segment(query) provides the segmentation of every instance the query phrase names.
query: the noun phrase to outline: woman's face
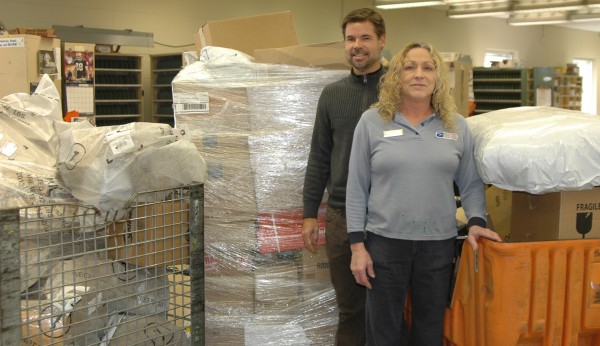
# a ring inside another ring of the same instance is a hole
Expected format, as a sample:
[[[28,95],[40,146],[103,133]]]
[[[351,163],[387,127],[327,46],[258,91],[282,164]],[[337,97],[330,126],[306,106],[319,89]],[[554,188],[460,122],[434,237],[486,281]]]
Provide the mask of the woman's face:
[[[436,67],[430,53],[426,48],[412,48],[407,54],[406,58],[402,66],[402,95],[404,102],[409,101],[430,101],[436,84]]]

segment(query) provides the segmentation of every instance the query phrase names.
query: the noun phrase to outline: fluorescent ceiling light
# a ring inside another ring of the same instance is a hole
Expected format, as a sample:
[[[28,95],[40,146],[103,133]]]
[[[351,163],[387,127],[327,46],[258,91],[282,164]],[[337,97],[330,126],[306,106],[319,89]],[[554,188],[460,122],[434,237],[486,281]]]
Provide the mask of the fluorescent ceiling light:
[[[596,8],[594,9],[590,9],[586,11],[579,11],[570,13],[568,17],[570,21],[575,22],[583,22],[600,21],[600,10]]]
[[[568,22],[568,20],[564,19],[565,20],[560,20],[556,19],[558,20],[535,21],[510,21],[509,19],[508,23],[513,26],[522,26],[541,25],[548,25],[559,24],[563,24]]]
[[[500,11],[478,12],[463,12],[455,11],[457,12],[449,11],[447,16],[450,18],[457,19],[472,18],[479,17],[494,16],[498,16],[505,15],[509,13],[508,11]]]
[[[376,1],[375,6],[380,9],[392,9],[407,8],[422,7],[443,5],[445,3],[441,0],[399,0],[395,1]]]
[[[587,0],[587,6],[591,8],[600,7],[600,0]]]
[[[600,0],[444,0],[444,3],[448,6],[447,17],[452,18],[466,18],[492,16],[499,17],[505,17],[509,14],[508,24],[515,25],[528,25],[561,24],[571,22],[600,21]]]
[[[451,6],[450,7],[446,15],[450,18],[468,18],[473,17],[492,16],[506,14],[511,10],[511,5],[507,2],[497,2],[495,3],[472,4]]]
[[[558,0],[524,0],[514,2],[513,12],[516,13],[548,12],[551,11],[572,11],[585,8],[585,4],[583,0],[568,0],[564,1]]]
[[[543,25],[556,24],[567,23],[569,18],[567,12],[550,12],[548,13],[520,14],[514,14],[510,16],[507,20],[508,24],[515,26],[538,25]]]

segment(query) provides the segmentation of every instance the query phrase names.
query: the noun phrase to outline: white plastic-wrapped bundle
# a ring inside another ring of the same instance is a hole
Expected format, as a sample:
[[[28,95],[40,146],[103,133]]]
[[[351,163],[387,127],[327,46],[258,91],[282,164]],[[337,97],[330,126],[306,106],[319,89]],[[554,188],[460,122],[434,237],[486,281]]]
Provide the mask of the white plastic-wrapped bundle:
[[[533,194],[540,194],[561,191],[571,191],[584,190],[600,185],[600,117],[582,112],[549,107],[516,107],[491,112],[467,118],[475,143],[475,157],[479,172],[484,182],[507,190],[527,192]]]
[[[0,99],[0,196],[0,208],[19,208],[49,203],[76,202],[59,181],[56,170],[56,152],[57,140],[55,124],[62,121],[62,113],[59,93],[51,79],[44,74],[34,94],[19,93],[8,95]]]
[[[185,129],[174,129],[166,124],[159,124],[138,122],[118,126],[82,128],[71,128],[59,134],[57,169],[64,183],[71,193],[85,204],[92,205],[107,214],[114,212],[120,217],[130,198],[136,193],[164,189],[194,183],[202,183],[205,177],[206,167],[204,160],[186,134]]]

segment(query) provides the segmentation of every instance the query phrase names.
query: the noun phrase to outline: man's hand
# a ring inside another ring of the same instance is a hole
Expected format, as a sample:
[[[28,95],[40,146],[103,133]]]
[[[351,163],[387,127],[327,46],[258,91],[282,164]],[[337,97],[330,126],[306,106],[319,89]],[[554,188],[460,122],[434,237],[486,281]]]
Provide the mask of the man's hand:
[[[310,251],[315,254],[317,253],[317,246],[319,234],[319,224],[317,218],[304,218],[303,222],[302,235],[305,247]]]
[[[502,239],[497,233],[490,229],[481,227],[476,225],[474,225],[469,228],[467,240],[470,244],[474,252],[478,250],[478,246],[477,242],[480,237],[484,237],[498,242],[502,242]]]
[[[372,288],[368,278],[375,278],[372,259],[369,254],[364,245],[361,241],[360,243],[351,244],[351,248],[352,254],[351,264],[350,268],[354,276],[355,280],[358,284],[362,285],[368,288]]]

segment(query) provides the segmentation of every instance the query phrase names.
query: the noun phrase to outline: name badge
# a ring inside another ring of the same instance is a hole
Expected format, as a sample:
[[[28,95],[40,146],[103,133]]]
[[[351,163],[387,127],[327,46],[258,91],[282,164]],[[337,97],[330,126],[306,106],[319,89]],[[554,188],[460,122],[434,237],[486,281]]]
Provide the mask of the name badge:
[[[403,129],[397,129],[395,130],[390,130],[384,131],[383,136],[384,134],[384,139],[385,137],[389,137],[402,136],[403,134]]]
[[[458,134],[454,133],[442,132],[437,131],[439,132],[434,133],[436,138],[445,139],[457,141],[458,139]]]

